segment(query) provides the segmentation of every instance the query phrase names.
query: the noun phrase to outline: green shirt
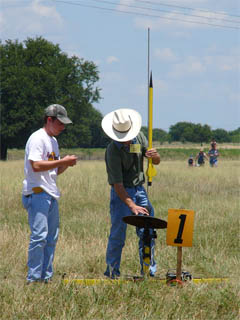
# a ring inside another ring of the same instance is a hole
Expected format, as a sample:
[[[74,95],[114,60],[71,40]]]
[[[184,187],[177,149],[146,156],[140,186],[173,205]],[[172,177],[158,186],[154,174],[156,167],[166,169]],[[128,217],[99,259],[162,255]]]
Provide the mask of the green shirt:
[[[143,169],[143,158],[148,146],[148,142],[146,138],[141,131],[135,139],[133,143],[140,144],[141,153],[130,153],[129,148],[125,146],[121,143],[113,141],[108,145],[106,150],[105,157],[106,166],[108,177],[108,181],[110,185],[117,183],[123,183],[124,187],[132,187],[142,185],[145,181]]]

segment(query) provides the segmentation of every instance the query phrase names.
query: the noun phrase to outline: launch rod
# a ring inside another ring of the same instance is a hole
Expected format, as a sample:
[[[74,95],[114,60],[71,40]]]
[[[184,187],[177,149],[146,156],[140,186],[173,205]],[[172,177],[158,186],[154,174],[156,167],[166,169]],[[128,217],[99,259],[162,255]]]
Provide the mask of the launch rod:
[[[148,27],[148,149],[151,149],[152,147],[153,126],[153,88],[152,71],[150,76],[150,30]],[[148,191],[148,187],[152,185],[152,179],[156,174],[156,170],[153,165],[152,163],[152,159],[148,157],[148,166],[146,174],[148,178],[147,189],[147,193]]]
[[[147,81],[148,95],[148,99],[147,103],[149,103],[149,87],[150,71],[150,28],[148,28],[148,68]]]

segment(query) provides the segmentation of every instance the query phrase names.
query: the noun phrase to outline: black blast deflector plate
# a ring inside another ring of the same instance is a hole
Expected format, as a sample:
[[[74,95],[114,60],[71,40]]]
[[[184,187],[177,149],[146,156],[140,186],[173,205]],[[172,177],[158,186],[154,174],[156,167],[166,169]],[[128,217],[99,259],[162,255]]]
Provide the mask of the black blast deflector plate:
[[[153,217],[145,215],[132,215],[130,216],[123,217],[123,221],[128,224],[141,228],[162,229],[168,228],[167,227],[167,222],[158,218]]]

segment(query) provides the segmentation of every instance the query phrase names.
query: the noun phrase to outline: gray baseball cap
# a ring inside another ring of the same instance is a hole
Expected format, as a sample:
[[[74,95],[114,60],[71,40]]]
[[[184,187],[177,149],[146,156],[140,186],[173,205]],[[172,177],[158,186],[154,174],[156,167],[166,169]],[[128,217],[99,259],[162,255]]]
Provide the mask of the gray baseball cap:
[[[62,106],[58,104],[53,104],[49,106],[45,109],[45,116],[54,117],[55,117],[61,122],[64,124],[70,124],[73,122],[68,118],[66,109]]]

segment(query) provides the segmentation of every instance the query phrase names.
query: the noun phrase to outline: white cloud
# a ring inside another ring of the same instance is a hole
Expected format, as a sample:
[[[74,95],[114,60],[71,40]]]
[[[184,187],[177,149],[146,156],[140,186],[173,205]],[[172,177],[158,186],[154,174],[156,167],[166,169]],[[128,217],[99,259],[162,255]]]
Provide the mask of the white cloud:
[[[177,59],[177,58],[173,51],[169,48],[165,48],[161,49],[159,48],[154,50],[154,56],[160,60],[163,61],[176,61]]]
[[[120,0],[118,6],[123,5],[132,5],[137,2],[134,0]]]
[[[219,70],[226,71],[240,71],[240,64],[239,57],[227,56],[221,56],[217,58],[216,63],[216,64],[219,69]]]
[[[194,0],[194,5],[192,0],[179,0],[179,6],[176,0],[173,2],[168,4],[148,1],[144,2],[140,2],[136,0],[119,0],[115,7],[116,10],[129,12],[133,14],[133,20],[136,27],[142,29],[150,28],[153,30],[162,30],[164,29],[174,34],[178,37],[186,37],[191,29],[209,28],[209,24],[217,25],[236,26],[237,23],[226,21],[229,20],[233,20],[231,16],[228,16],[226,10],[230,7],[223,4],[218,6],[218,11],[216,11],[216,6],[209,0]],[[232,0],[233,2],[232,7],[236,6],[235,1],[237,0]],[[231,0],[227,1],[231,3]]]
[[[190,30],[195,29],[205,29],[211,27],[208,25],[214,25],[218,27],[223,25],[228,27],[236,27],[237,23],[231,22],[227,20],[235,20],[230,16],[223,10],[218,12],[198,9],[187,10],[182,10],[181,8],[163,7],[159,7],[161,11],[144,10],[138,11],[147,15],[145,16],[134,16],[134,23],[137,28],[143,29],[150,28],[153,30],[165,30],[174,34],[181,37],[187,35]],[[164,12],[164,10],[169,12]],[[192,7],[192,0],[191,5]]]
[[[169,87],[166,81],[157,79],[157,80],[154,81],[154,90],[160,90],[161,92],[165,91],[164,92],[168,91]]]
[[[179,61],[181,57],[177,57],[171,50],[161,49],[155,56],[164,61],[170,62],[178,61],[169,65],[171,69],[168,73],[168,77],[173,78],[179,78],[179,77],[199,75],[209,72],[216,74],[231,72],[232,74],[239,75],[240,65],[238,49],[232,49],[228,56],[226,55],[217,55],[195,56],[189,56]]]
[[[240,102],[240,94],[235,92],[230,92],[229,95],[229,99],[231,102],[235,102],[239,104]],[[240,116],[240,112],[238,110],[238,112]]]
[[[100,59],[96,59],[98,60],[93,60],[94,64],[100,68],[100,66],[102,62]],[[81,57],[82,57],[82,56],[81,55]]]
[[[213,69],[220,71],[228,71],[239,72],[240,70],[240,66],[239,55],[231,54],[231,52],[229,56],[220,55],[210,56],[208,56],[204,57],[203,60],[205,64]]]
[[[183,61],[179,63],[174,64],[171,71],[169,72],[168,76],[174,78],[175,78],[192,75],[201,74],[205,72],[206,70],[206,65],[197,57],[189,56]]]
[[[42,0],[34,0],[31,5],[30,10],[32,10],[32,12],[41,17],[49,18],[54,21],[61,24],[62,20],[60,16],[57,12],[55,7],[51,6],[47,6],[42,4]]]
[[[40,0],[34,0],[29,3],[23,6],[15,6],[3,7],[2,14],[4,18],[0,18],[0,29],[2,34],[2,38],[8,39],[19,38],[19,37],[23,38],[27,36],[35,35],[39,34],[42,35],[50,30],[53,32],[62,28],[63,24],[63,20],[62,18],[53,5],[46,5]]]
[[[178,1],[179,3],[179,5],[184,6],[189,5],[189,6],[191,5],[192,7],[193,1],[191,0],[174,0],[174,3],[172,4],[178,5]],[[209,3],[207,2],[211,1],[213,0],[194,0],[194,4],[196,5],[197,4]]]
[[[107,56],[106,62],[109,64],[111,64],[115,62],[118,62],[119,60],[117,57],[113,56],[109,56],[108,58]]]

